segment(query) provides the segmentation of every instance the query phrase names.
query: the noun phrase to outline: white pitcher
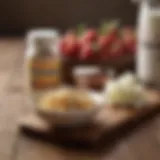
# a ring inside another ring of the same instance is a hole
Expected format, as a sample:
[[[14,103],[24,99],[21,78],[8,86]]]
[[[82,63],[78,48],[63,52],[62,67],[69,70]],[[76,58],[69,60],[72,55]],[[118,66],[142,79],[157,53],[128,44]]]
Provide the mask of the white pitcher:
[[[138,39],[137,58],[137,66],[136,64],[137,70],[137,74],[140,79],[143,83],[145,83],[153,85],[157,87],[160,87],[160,1],[158,0],[139,0],[140,4],[138,20]]]

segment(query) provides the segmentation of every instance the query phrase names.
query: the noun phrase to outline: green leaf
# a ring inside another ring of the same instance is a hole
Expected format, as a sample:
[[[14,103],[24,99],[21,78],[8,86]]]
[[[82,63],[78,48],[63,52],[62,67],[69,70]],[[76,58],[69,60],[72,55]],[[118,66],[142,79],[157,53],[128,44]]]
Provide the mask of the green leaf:
[[[114,28],[119,28],[120,26],[120,21],[118,18],[117,20],[105,21],[102,22],[100,26],[99,33],[100,35],[104,35],[108,33],[108,32]]]
[[[83,34],[87,27],[86,24],[79,24],[77,27],[77,35],[79,36]]]
[[[119,28],[120,26],[120,20],[116,19],[118,20],[113,20],[108,23],[108,31],[109,31],[114,28]]]
[[[103,21],[100,26],[99,30],[99,34],[102,35],[106,34],[108,26],[108,21]]]

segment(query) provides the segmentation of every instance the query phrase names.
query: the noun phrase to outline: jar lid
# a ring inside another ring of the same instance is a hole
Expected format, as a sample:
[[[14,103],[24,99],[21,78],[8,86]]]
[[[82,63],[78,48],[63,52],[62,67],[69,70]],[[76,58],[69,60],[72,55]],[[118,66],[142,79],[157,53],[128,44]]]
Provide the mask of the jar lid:
[[[101,73],[101,69],[99,67],[95,66],[78,66],[76,67],[75,67],[73,71],[73,75],[78,76],[91,76],[96,75]]]
[[[45,45],[50,42],[54,43],[58,39],[59,35],[58,31],[53,29],[34,29],[36,30],[32,30],[28,32],[27,37],[27,44],[30,45],[34,45],[38,46]]]
[[[36,47],[37,49],[42,50],[46,50],[50,48],[52,48],[53,52],[54,50],[56,54],[58,51],[57,45],[59,40],[59,32],[57,30],[53,29],[35,29],[30,31],[29,31],[26,38],[27,47],[30,48]]]
[[[57,30],[53,29],[32,29],[34,30],[30,30],[27,34],[27,39],[30,40],[34,40],[44,38],[55,38],[59,36],[57,35],[59,35]]]

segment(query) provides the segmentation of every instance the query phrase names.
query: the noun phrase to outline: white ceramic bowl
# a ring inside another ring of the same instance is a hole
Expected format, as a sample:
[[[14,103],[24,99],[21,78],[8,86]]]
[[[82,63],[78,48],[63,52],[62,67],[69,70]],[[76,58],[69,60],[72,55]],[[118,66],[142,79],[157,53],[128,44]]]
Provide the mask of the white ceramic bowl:
[[[103,106],[103,100],[102,95],[94,92],[89,92],[89,94],[93,97],[95,105],[94,105],[92,109],[85,111],[74,111],[60,112],[52,110],[53,111],[42,110],[39,106],[38,109],[37,109],[40,116],[41,116],[45,119],[51,123],[63,125],[78,125],[90,122],[100,110]]]

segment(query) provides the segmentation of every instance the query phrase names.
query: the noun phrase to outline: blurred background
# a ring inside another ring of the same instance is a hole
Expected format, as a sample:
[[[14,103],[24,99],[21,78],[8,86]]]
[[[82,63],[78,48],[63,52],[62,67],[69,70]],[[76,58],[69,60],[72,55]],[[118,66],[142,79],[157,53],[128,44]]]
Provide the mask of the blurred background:
[[[87,22],[87,24],[96,26],[100,22],[103,20],[110,19],[119,18],[123,20],[122,23],[127,24],[135,24],[137,10],[136,5],[133,5],[130,0],[110,0],[112,1],[106,0],[11,0],[1,0],[0,5],[0,33],[6,35],[17,34],[21,34],[25,33],[28,29],[32,28],[41,27],[56,27],[59,29],[64,30],[73,26],[73,27],[78,24]]]
[[[99,26],[100,23],[105,20],[109,20],[120,19],[124,26],[130,25],[135,27],[137,16],[137,5],[133,4],[130,0],[0,0],[0,97],[1,95],[0,104],[1,109],[0,116],[0,160],[55,160],[87,160],[87,158],[83,158],[81,153],[79,154],[72,150],[63,152],[56,147],[55,148],[47,143],[42,143],[39,141],[24,137],[17,133],[17,126],[19,125],[17,119],[23,118],[30,119],[25,115],[32,113],[33,109],[35,109],[35,105],[31,104],[31,99],[26,91],[27,77],[27,73],[24,69],[24,61],[30,56],[24,56],[26,46],[24,40],[24,36],[28,30],[41,27],[50,28],[56,28],[61,31],[64,31],[70,28],[75,27],[79,24],[84,23],[94,27]],[[125,139],[120,141],[114,149],[115,150],[109,150],[103,155],[98,155],[97,160],[99,160],[99,156],[105,157],[100,160],[141,160],[141,159],[148,160],[158,160],[160,156],[159,148],[160,144],[160,128],[158,127],[160,123],[160,119],[157,119],[147,127],[141,127],[138,133],[133,134]],[[124,34],[130,38],[127,44],[130,49],[136,49],[135,44],[129,42],[136,42],[134,34]],[[116,57],[122,54],[123,42],[122,44],[119,38],[117,42],[113,47],[119,44],[119,48],[115,52],[115,57],[117,60],[121,59]],[[129,53],[129,66],[134,63],[134,55],[136,54]],[[114,63],[117,65],[122,65],[121,70],[125,68],[125,60],[128,64],[128,59],[122,58],[124,63]],[[95,160],[95,154],[90,159]],[[69,74],[73,72],[65,72]]]

